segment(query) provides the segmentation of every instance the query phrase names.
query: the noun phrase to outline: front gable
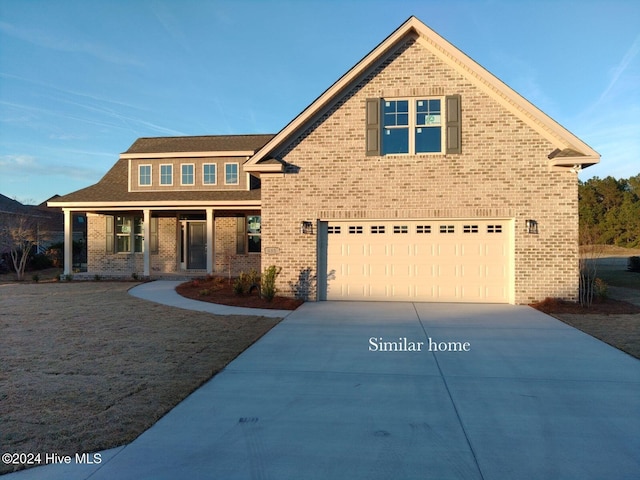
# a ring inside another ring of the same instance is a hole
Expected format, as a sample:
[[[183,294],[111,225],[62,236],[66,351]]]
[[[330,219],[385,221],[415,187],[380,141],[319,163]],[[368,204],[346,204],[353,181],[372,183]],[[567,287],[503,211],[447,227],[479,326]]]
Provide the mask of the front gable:
[[[367,109],[360,118],[366,133],[362,145],[363,151],[370,156],[377,155],[381,139],[375,136],[383,134],[382,125],[373,121],[382,115],[382,110],[372,114],[368,107],[375,101],[387,98],[409,98],[420,100],[424,98],[441,97],[444,103],[443,112],[452,95],[459,95],[459,90],[450,88],[456,81],[462,87],[473,86],[548,141],[551,147],[547,153],[547,166],[551,169],[566,167],[576,170],[599,162],[599,154],[440,36],[426,26],[415,17],[411,17],[401,26],[327,90],[251,158],[244,167],[246,171],[260,173],[276,173],[285,171],[282,155],[292,143],[298,142],[300,135],[322,119],[337,105],[349,99],[353,94],[375,80],[381,71],[392,65],[398,58],[413,54],[415,48],[420,47],[424,55],[423,62],[424,70],[417,75],[414,70],[409,78],[407,72],[379,86],[363,108]],[[461,153],[461,119],[453,119],[453,115],[447,115],[445,122],[455,122],[444,124],[443,140],[451,143],[442,149],[442,153]],[[468,112],[474,109],[472,104],[465,107],[458,104],[456,108]],[[557,152],[573,152],[570,156]],[[449,87],[446,98],[445,85]]]

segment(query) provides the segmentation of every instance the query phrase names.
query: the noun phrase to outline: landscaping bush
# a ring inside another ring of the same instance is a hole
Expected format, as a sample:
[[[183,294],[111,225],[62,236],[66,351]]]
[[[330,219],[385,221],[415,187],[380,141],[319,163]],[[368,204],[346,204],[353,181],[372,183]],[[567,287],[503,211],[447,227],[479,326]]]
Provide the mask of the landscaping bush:
[[[53,266],[53,262],[50,257],[44,254],[36,254],[31,257],[29,262],[29,266],[30,270],[42,270],[47,268],[51,268]]]
[[[261,281],[261,291],[260,289],[261,296],[269,301],[273,300],[277,292],[276,284],[275,284],[277,275],[278,275],[282,269],[272,265],[265,270],[262,276]]]
[[[636,272],[640,272],[640,257],[638,256],[633,256],[628,258],[627,266],[629,271]]]

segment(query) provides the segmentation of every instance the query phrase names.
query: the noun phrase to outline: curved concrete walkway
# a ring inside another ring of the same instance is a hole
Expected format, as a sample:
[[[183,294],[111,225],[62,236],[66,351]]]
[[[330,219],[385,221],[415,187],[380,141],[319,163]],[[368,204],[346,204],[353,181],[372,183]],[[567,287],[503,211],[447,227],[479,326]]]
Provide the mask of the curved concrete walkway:
[[[205,312],[221,315],[253,315],[277,318],[283,318],[291,314],[291,310],[264,309],[237,307],[229,306],[194,300],[186,298],[178,294],[174,289],[184,281],[171,281],[159,280],[138,285],[129,290],[129,294],[142,299],[166,305],[189,310]]]

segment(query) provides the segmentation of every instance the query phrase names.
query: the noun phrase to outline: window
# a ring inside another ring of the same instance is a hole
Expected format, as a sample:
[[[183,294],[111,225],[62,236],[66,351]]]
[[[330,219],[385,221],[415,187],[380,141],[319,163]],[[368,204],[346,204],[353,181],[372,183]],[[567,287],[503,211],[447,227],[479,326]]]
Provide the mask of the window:
[[[374,155],[440,153],[452,154],[461,152],[461,95],[451,95],[444,97],[427,97],[388,99],[366,99],[366,155]]]
[[[381,225],[377,226],[371,226],[371,233],[374,234],[381,234],[385,233],[385,227],[384,225]]]
[[[216,178],[216,164],[203,164],[203,185],[215,185],[217,181]]]
[[[181,185],[194,185],[194,164],[181,164]]]
[[[463,228],[463,233],[478,233],[478,226],[476,225],[464,225]]]
[[[416,233],[421,234],[427,234],[431,233],[431,226],[429,225],[420,225],[416,226]]]
[[[116,253],[143,252],[144,236],[143,220],[141,217],[121,216],[116,216],[116,228],[115,232],[116,238]]]
[[[138,180],[139,186],[150,186],[152,183],[152,169],[151,165],[139,165],[139,171]]]
[[[363,232],[363,227],[361,226],[349,226],[349,234],[362,234]]]
[[[238,176],[238,163],[226,163],[225,166],[225,184],[230,185],[235,185],[239,183]]]
[[[410,100],[383,100],[383,111],[382,154],[399,154],[438,153],[442,152],[442,130],[441,99],[414,99]]]
[[[140,253],[144,251],[144,224],[143,217],[129,215],[115,216],[105,215],[106,223],[105,250],[107,254],[120,253]],[[151,217],[149,226],[150,236],[149,241],[150,253],[158,253],[158,217]]]
[[[172,185],[173,183],[173,175],[172,177],[173,166],[169,164],[164,164],[166,165],[160,165],[160,185]]]
[[[440,225],[439,229],[440,233],[446,233],[444,234],[451,233],[455,233],[455,227],[452,225]]]
[[[397,225],[393,227],[393,233],[396,234],[407,234],[408,232],[408,226],[403,225],[401,226],[397,226]]]
[[[341,232],[341,227],[339,226],[328,226],[328,234],[340,234]]]
[[[487,233],[502,233],[502,225],[488,225],[487,228]]]
[[[248,242],[247,251],[250,253],[261,253],[261,216],[247,216],[247,222]]]

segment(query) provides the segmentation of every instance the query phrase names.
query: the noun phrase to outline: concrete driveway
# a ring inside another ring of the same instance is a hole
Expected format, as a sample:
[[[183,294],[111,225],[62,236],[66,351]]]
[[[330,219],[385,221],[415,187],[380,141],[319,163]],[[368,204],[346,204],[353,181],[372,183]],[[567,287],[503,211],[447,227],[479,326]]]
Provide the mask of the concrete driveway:
[[[319,302],[305,304],[130,445],[105,453],[99,466],[46,467],[8,476],[18,478],[160,479],[404,479],[640,479],[640,361],[529,307],[507,305]],[[469,351],[429,351],[429,338],[439,347],[461,349],[467,341]],[[422,341],[421,351],[380,351],[406,345],[406,350]]]

